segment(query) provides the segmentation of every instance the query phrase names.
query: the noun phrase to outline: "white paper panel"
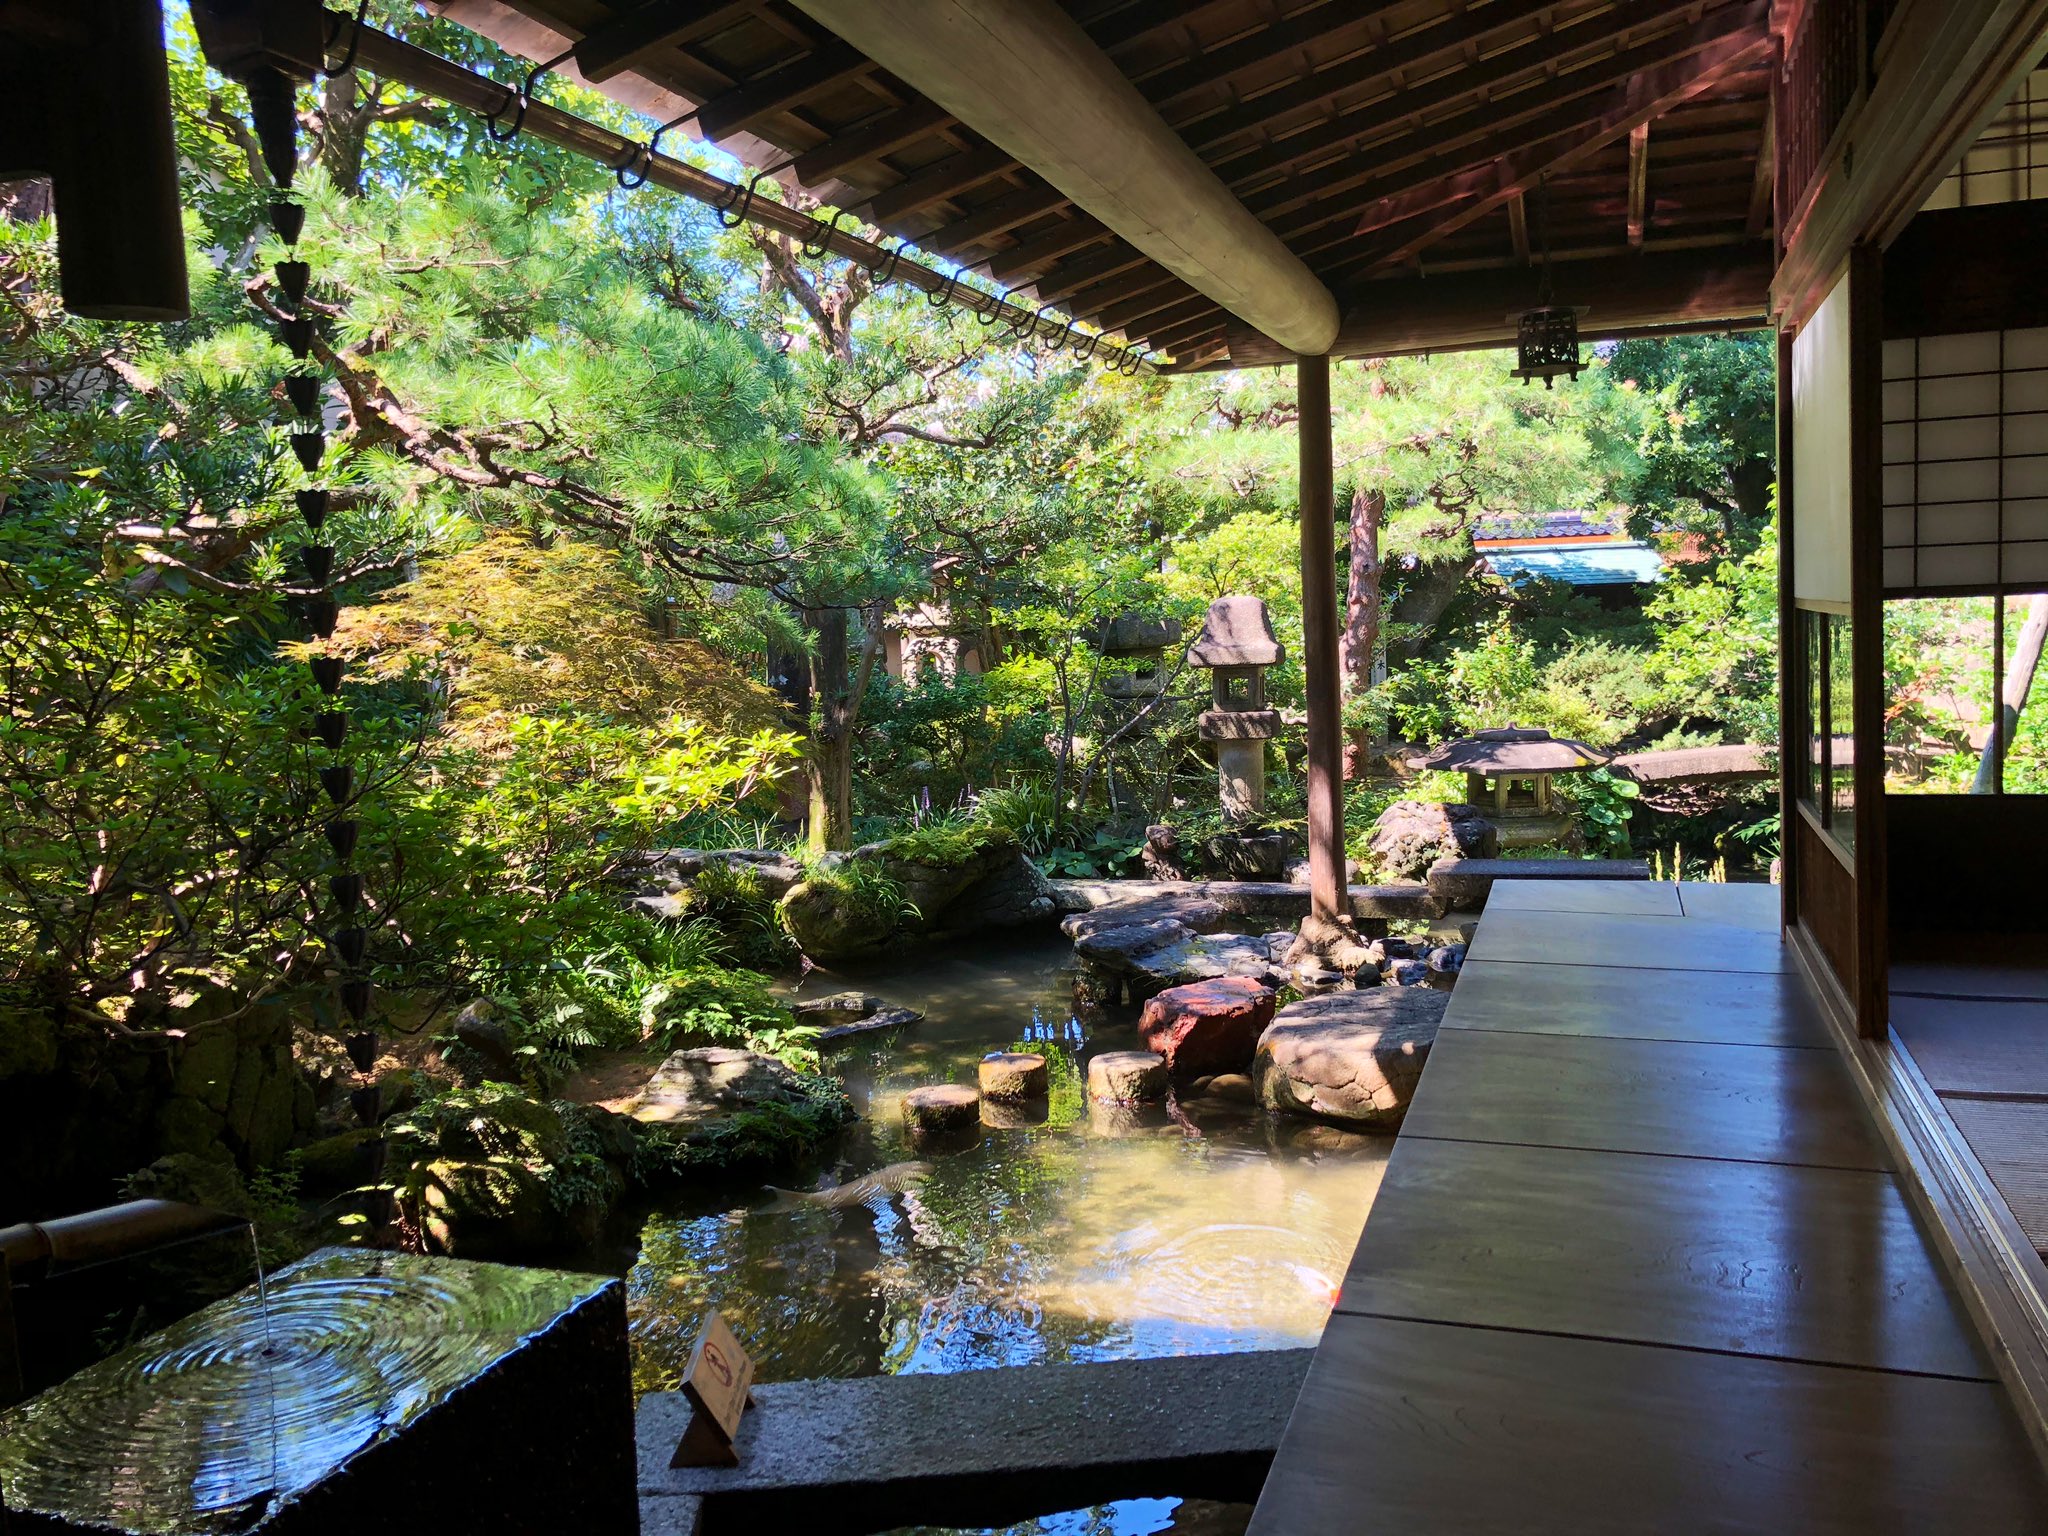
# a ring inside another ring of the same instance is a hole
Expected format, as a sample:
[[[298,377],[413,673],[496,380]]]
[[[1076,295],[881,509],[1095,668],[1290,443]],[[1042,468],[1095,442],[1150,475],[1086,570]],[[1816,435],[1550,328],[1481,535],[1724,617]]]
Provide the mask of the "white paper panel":
[[[1845,274],[1795,337],[1792,352],[1794,591],[1798,599],[1846,604],[1850,601],[1851,453],[1850,423],[1849,308],[1850,280]]]
[[[2042,580],[2048,552],[2048,328],[1887,341],[1885,345],[1884,437],[1885,583],[1890,588],[1985,587]]]

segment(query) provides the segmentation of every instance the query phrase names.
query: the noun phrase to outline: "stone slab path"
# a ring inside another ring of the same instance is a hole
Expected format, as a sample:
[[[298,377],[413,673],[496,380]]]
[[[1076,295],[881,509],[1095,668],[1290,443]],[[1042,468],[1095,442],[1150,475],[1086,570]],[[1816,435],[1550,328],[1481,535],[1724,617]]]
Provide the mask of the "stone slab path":
[[[851,1536],[903,1526],[990,1527],[1118,1499],[1177,1495],[1245,1503],[1256,1496],[1314,1351],[1297,1349],[1086,1364],[1007,1367],[943,1375],[908,1375],[759,1384],[736,1441],[739,1467],[670,1469],[668,1461],[689,1420],[688,1402],[678,1393],[643,1397],[637,1418],[642,1530],[648,1536],[721,1536],[802,1531],[808,1536]]]

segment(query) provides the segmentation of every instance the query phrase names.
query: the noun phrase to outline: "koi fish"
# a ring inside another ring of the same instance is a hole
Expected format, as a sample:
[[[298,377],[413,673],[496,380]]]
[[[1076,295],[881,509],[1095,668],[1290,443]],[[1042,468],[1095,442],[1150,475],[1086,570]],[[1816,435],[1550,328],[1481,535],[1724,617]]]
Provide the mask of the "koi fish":
[[[842,1184],[814,1191],[797,1191],[765,1186],[775,1198],[767,1210],[791,1210],[806,1205],[841,1211],[859,1205],[877,1205],[896,1195],[912,1192],[931,1175],[932,1165],[921,1160],[891,1164]]]

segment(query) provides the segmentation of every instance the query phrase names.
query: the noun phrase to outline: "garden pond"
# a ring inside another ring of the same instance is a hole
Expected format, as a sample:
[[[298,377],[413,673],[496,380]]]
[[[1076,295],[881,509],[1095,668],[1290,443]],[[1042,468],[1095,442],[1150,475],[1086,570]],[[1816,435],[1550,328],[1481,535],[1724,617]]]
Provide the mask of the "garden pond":
[[[861,1113],[812,1184],[841,1186],[882,1170],[869,1198],[827,1202],[783,1197],[756,1184],[733,1184],[646,1212],[634,1248],[610,1256],[629,1284],[637,1390],[674,1389],[705,1311],[720,1309],[756,1355],[761,1380],[921,1372],[1289,1347],[1317,1341],[1381,1176],[1391,1141],[1269,1115],[1247,1102],[1205,1098],[1146,1113],[1088,1106],[1078,1070],[1058,1073],[1043,1122],[984,1130],[971,1150],[924,1154],[910,1146],[899,1109],[904,1092],[930,1082],[973,1083],[979,1057],[1022,1041],[1051,1039],[1076,1069],[1095,1051],[1137,1048],[1136,1011],[1073,1009],[1071,944],[1055,937],[975,943],[885,964],[810,973],[798,996],[855,988],[924,1013],[924,1023],[857,1041],[830,1057]],[[1243,1509],[1136,1499],[1019,1528],[1046,1533],[1226,1533],[1243,1527]]]

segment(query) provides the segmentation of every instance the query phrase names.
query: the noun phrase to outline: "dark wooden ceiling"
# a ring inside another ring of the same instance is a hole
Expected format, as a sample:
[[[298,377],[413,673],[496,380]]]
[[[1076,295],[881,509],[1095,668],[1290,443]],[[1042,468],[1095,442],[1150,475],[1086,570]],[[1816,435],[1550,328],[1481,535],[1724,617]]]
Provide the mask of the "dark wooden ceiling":
[[[1224,183],[1331,287],[1346,310],[1373,300],[1372,283],[1446,272],[1501,271],[1503,293],[1536,298],[1535,258],[1546,245],[1557,266],[1557,300],[1569,303],[1572,261],[1650,251],[1770,252],[1768,0],[1193,0],[1062,0],[1071,14]],[[512,9],[578,43],[577,62],[590,77],[632,75],[700,106],[703,132],[756,162],[769,145],[804,187],[923,247],[1193,367],[1228,361],[1225,312],[1067,201],[1051,185],[780,0],[513,0]]]

